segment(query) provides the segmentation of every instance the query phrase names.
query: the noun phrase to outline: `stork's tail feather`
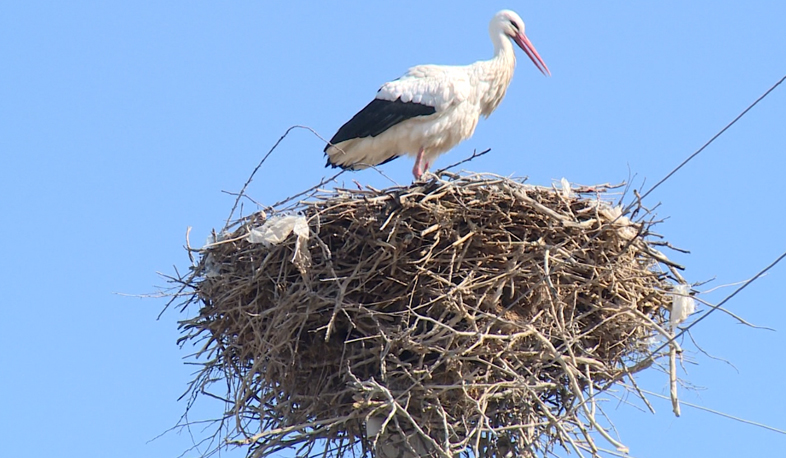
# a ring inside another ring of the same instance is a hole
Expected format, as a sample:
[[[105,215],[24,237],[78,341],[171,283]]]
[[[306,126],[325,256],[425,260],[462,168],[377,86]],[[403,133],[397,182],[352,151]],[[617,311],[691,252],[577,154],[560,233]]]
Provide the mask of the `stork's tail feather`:
[[[329,156],[328,155],[326,162],[325,167],[340,168],[344,170],[353,170],[353,166],[351,165],[345,165],[332,163]]]
[[[350,163],[344,164],[340,164],[332,162],[329,154],[325,153],[326,159],[325,167],[340,168],[344,170],[348,170],[352,171],[361,170],[366,168],[370,166],[377,166],[385,164],[394,160],[402,156],[396,155],[392,156],[377,164]]]

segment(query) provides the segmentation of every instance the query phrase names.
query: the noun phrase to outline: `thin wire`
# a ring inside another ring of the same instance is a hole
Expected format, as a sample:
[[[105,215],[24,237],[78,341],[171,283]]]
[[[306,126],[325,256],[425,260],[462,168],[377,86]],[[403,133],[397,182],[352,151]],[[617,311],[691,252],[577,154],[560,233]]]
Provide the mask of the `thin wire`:
[[[786,80],[786,74],[784,76],[736,117],[702,146],[674,169],[645,193],[637,200],[641,201],[678,171],[680,169],[706,148],[727,130],[745,115],[749,111],[762,100],[766,97],[777,87]]]
[[[786,435],[786,430],[777,428],[761,423],[750,420],[748,420],[738,417],[719,411],[681,400],[680,403],[687,406],[714,414],[740,422],[782,434]],[[663,395],[644,389],[640,389],[640,392],[666,400],[671,399]],[[621,384],[627,388],[633,388],[627,385]]]
[[[665,342],[648,356],[645,360],[653,356],[666,347],[672,342],[680,337],[691,328],[703,320],[712,313],[721,308],[723,305],[753,282],[762,276],[786,257],[786,252],[783,252],[776,260],[760,271],[753,277],[745,282],[738,288],[719,303],[715,305],[706,313],[684,328],[680,328],[681,331]]]
[[[776,88],[786,80],[786,75],[785,75],[751,104],[734,119],[708,141],[700,148],[651,188],[637,200],[641,201],[655,189],[701,152],[735,123],[740,119],[757,104],[766,97]],[[703,320],[709,315],[720,308],[734,296],[763,275],[782,260],[786,257],[786,252],[784,252],[774,261],[750,279],[745,282],[737,289],[706,313],[680,331],[654,351],[650,353],[650,355],[647,359],[655,355],[694,326]]]

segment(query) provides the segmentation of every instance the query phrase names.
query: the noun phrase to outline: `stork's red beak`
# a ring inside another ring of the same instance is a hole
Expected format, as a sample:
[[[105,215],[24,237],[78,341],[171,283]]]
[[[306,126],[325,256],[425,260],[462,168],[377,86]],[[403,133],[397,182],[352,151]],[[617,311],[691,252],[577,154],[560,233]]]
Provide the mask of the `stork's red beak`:
[[[532,61],[539,70],[545,75],[551,75],[549,70],[545,63],[540,56],[535,48],[524,33],[518,33],[513,39]]]

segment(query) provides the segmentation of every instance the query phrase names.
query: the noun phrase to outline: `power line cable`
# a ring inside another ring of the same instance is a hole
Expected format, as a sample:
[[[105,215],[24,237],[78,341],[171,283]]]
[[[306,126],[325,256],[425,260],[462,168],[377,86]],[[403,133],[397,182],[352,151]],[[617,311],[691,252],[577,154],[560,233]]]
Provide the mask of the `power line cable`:
[[[785,75],[777,82],[751,104],[703,145],[675,168],[646,192],[638,200],[642,200],[685,165],[704,150],[727,130],[751,110],[756,105],[765,98],[782,83],[786,80],[786,75]]]

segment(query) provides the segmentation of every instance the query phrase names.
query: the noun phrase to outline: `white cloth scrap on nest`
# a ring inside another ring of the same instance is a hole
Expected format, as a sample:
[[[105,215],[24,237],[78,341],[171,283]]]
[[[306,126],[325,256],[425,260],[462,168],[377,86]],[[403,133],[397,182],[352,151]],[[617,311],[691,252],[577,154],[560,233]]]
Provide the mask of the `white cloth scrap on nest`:
[[[278,215],[270,217],[260,228],[251,229],[248,235],[249,242],[254,243],[261,243],[267,246],[276,245],[282,242],[293,232],[297,235],[299,243],[302,237],[307,239],[309,235],[308,223],[304,215]]]
[[[686,284],[680,284],[674,286],[672,295],[673,299],[670,315],[670,324],[673,329],[688,318],[691,314],[695,312],[695,300],[690,295],[690,286]]]
[[[293,231],[297,237],[293,256],[291,260],[303,273],[310,264],[310,256],[309,256],[306,243],[309,238],[309,229],[308,222],[305,216],[301,215],[277,215],[269,218],[265,222],[260,228],[251,229],[248,235],[248,239],[250,243],[261,243],[266,246],[276,245],[283,242],[289,235]]]

